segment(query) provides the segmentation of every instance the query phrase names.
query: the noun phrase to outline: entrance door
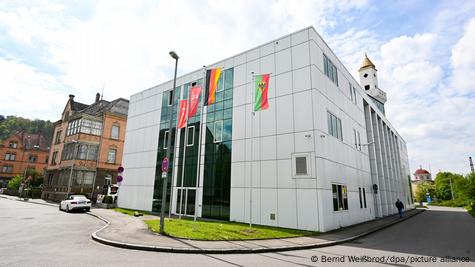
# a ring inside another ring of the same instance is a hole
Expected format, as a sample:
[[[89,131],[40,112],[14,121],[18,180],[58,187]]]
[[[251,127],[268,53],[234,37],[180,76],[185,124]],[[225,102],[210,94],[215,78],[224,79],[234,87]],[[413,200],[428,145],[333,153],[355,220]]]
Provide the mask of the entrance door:
[[[180,188],[178,189],[177,198],[176,213],[179,214],[187,216],[193,216],[195,213],[195,211],[196,189],[194,188]]]

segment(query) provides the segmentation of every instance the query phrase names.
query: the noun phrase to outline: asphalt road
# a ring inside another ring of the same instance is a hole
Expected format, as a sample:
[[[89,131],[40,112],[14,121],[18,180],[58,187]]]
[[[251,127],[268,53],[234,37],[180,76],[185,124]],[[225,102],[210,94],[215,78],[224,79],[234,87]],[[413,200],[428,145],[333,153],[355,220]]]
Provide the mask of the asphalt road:
[[[128,250],[106,246],[92,241],[89,234],[105,224],[95,218],[82,213],[64,213],[53,207],[15,201],[0,198],[0,266],[169,266],[291,266],[295,265],[308,266],[475,266],[475,219],[460,209],[434,208],[396,225],[350,243],[338,246],[317,249],[275,253],[236,255],[189,255]],[[471,262],[447,263],[440,262],[441,258],[436,258],[436,263],[420,262],[397,262],[396,260],[411,260],[415,261],[430,260],[432,256],[441,257],[448,256],[469,258]],[[384,259],[386,263],[349,263],[349,256],[370,256],[366,260],[378,261]]]

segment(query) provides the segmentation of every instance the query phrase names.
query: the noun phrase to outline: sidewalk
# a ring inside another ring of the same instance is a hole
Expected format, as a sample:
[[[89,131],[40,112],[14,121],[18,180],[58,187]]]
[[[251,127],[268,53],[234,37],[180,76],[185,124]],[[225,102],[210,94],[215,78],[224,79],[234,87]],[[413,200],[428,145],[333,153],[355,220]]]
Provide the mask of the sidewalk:
[[[104,244],[123,248],[152,251],[183,253],[225,254],[238,253],[257,253],[283,251],[315,248],[336,245],[356,239],[403,221],[424,211],[425,210],[411,210],[405,213],[404,218],[400,219],[397,214],[389,217],[352,226],[326,233],[313,237],[298,237],[278,239],[235,241],[203,241],[191,240],[162,236],[149,231],[143,220],[154,219],[158,217],[149,215],[138,218],[116,212],[112,210],[100,209],[93,209],[90,214],[99,218],[105,221],[108,224],[91,235],[94,240]]]
[[[29,198],[28,200],[23,200],[25,199],[16,196],[12,196],[8,195],[0,194],[0,198],[8,199],[11,200],[15,200],[28,203],[32,203],[36,204],[45,205],[49,206],[58,207],[59,203],[50,202],[40,199],[33,199]]]

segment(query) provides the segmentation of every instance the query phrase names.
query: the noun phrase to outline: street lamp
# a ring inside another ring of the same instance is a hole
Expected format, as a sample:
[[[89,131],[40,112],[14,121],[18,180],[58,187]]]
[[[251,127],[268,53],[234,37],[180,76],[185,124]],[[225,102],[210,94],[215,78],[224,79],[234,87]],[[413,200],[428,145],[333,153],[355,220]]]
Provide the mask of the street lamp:
[[[71,189],[71,183],[73,172],[74,165],[77,152],[77,150],[78,144],[77,146],[78,141],[76,140],[71,140],[71,142],[75,144],[75,146],[73,150],[73,162],[71,167],[69,179],[68,183],[68,187],[67,196],[69,196]]]
[[[175,59],[175,68],[173,84],[172,91],[172,95],[168,95],[172,98],[171,100],[171,104],[168,109],[169,117],[169,127],[168,125],[169,132],[167,142],[167,146],[166,157],[168,160],[170,156],[171,144],[172,122],[173,101],[175,96],[175,92],[177,72],[177,67],[179,58],[175,51],[170,51],[169,53],[172,58]],[[160,234],[164,235],[164,220],[165,208],[167,188],[168,170],[164,179],[163,178],[162,189],[161,211],[160,218]]]

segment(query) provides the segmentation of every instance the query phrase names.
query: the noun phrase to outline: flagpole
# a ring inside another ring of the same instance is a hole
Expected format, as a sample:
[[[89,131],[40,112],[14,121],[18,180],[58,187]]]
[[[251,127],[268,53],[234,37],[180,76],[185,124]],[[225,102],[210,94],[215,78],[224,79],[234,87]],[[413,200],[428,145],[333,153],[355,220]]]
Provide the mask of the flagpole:
[[[177,110],[177,123],[175,127],[175,137],[173,149],[173,162],[171,178],[170,194],[169,211],[168,217],[171,218],[171,214],[173,199],[173,192],[175,180],[175,167],[176,163],[175,159],[177,155],[176,150],[177,146],[178,130],[178,126],[180,111],[180,98],[182,97],[178,97]],[[173,103],[175,100],[175,96],[173,93],[172,108],[172,114],[173,112]],[[171,138],[172,132],[172,128],[170,128],[169,131],[169,138]],[[182,93],[181,89],[181,85],[180,88],[180,94]],[[171,146],[167,149],[171,150]],[[176,91],[175,89],[174,87],[174,91]]]
[[[188,134],[188,119],[190,91],[191,89],[189,85],[188,89],[187,104],[185,114],[185,119],[186,123],[185,124],[185,134],[183,146],[184,146],[183,150],[183,161],[181,179],[181,189],[180,200],[179,215],[179,219],[181,219],[182,215],[182,208],[184,189],[183,190],[184,180],[185,167],[186,157],[187,140]]]
[[[250,168],[251,172],[250,179],[250,198],[249,205],[250,211],[249,209],[250,214],[250,218],[249,225],[250,229],[252,229],[252,199],[253,173],[253,127],[255,114],[254,107],[254,96],[252,88],[254,87],[255,80],[254,73],[255,72],[251,72],[252,76],[251,95],[252,101],[251,110],[252,108],[251,128],[251,166]]]
[[[203,66],[203,73],[204,71],[202,83],[201,85],[202,87],[200,95],[201,99],[201,108],[200,115],[198,141],[198,150],[197,155],[198,159],[197,164],[197,176],[195,188],[195,203],[194,222],[196,222],[198,209],[198,191],[200,180],[200,171],[201,156],[202,130],[203,124],[204,102],[204,94],[206,94],[206,66]]]

